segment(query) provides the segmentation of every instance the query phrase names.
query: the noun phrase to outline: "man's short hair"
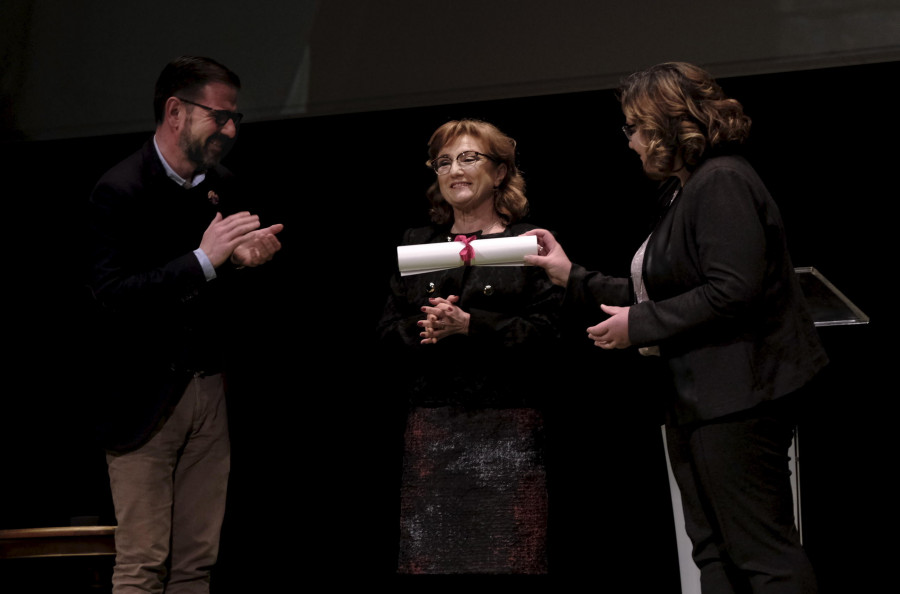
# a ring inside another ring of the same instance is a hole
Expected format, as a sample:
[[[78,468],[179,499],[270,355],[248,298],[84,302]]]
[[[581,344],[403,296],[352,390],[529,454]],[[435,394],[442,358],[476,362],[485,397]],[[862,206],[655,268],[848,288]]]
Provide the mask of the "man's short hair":
[[[220,63],[210,58],[194,56],[180,56],[172,61],[164,68],[156,82],[154,98],[154,112],[156,124],[160,124],[163,120],[166,101],[173,96],[182,96],[186,99],[191,100],[195,99],[200,89],[211,83],[222,83],[233,87],[239,90],[241,86],[239,77],[229,69]]]

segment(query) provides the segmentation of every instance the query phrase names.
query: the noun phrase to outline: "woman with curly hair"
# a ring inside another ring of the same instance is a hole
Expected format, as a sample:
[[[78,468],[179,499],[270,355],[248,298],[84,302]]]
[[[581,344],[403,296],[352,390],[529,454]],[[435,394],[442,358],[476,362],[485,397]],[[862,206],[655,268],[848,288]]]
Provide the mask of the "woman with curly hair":
[[[651,232],[633,258],[630,278],[613,278],[572,263],[551,233],[542,229],[526,232],[538,236],[543,254],[526,258],[527,263],[543,267],[554,284],[566,287],[565,307],[578,307],[588,321],[603,320],[587,328],[587,338],[602,349],[638,348],[642,354],[659,356],[670,372],[674,388],[665,414],[667,448],[684,509],[686,532],[691,539],[704,593],[815,593],[816,579],[795,527],[788,455],[801,391],[828,362],[792,266],[779,209],[758,174],[739,152],[752,124],[739,102],[727,96],[707,71],[688,63],[670,61],[628,76],[617,92],[625,118],[624,132],[649,177],[660,180],[659,211]]]

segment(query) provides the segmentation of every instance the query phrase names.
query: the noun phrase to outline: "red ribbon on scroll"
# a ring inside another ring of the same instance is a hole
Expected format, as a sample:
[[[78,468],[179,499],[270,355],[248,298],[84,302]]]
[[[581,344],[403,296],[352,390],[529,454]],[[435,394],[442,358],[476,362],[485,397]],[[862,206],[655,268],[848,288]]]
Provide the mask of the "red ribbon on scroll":
[[[459,253],[461,260],[468,266],[474,257],[474,249],[470,244],[470,242],[478,237],[474,235],[467,237],[463,235],[456,235],[453,241],[461,242],[465,245]]]

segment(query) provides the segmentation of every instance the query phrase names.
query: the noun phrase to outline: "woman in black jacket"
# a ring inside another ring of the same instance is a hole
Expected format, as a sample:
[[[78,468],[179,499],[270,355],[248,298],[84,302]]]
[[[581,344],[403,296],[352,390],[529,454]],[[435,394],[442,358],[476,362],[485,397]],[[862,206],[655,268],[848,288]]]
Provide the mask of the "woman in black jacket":
[[[726,96],[710,74],[693,64],[663,63],[627,77],[618,91],[629,145],[640,157],[647,176],[660,180],[659,215],[655,227],[634,255],[631,278],[612,278],[572,263],[550,232],[535,229],[543,254],[525,257],[527,262],[545,268],[551,281],[567,288],[565,303],[603,321],[587,328],[588,338],[602,349],[640,348],[642,354],[660,356],[670,371],[676,391],[666,410],[667,448],[684,507],[685,521],[704,593],[761,592],[806,593],[816,591],[814,574],[795,529],[788,457],[795,420],[797,393],[828,363],[791,264],[779,210],[756,171],[737,151],[749,134],[750,121],[739,102]]]
[[[548,494],[545,463],[544,380],[546,368],[542,363],[558,344],[562,290],[549,281],[543,271],[533,266],[463,266],[411,275],[395,273],[377,330],[382,349],[403,366],[402,382],[393,383],[406,406],[401,487],[398,573],[404,574],[547,574]],[[516,142],[487,121],[461,120],[446,122],[433,133],[427,147],[435,179],[428,191],[431,224],[406,230],[402,245],[456,243],[462,257],[470,240],[513,238],[536,226],[524,221],[529,207],[523,178],[516,165]]]

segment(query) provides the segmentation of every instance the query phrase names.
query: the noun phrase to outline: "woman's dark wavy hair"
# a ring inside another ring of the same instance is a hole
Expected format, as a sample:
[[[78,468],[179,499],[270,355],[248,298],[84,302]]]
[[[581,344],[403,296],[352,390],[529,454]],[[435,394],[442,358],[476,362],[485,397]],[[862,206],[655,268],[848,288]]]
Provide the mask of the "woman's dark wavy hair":
[[[516,164],[516,141],[502,132],[492,124],[477,119],[463,119],[449,121],[439,127],[432,135],[428,143],[429,163],[439,156],[441,149],[462,136],[469,136],[480,140],[484,145],[485,152],[495,159],[496,165],[505,164],[507,169],[506,175],[494,191],[494,207],[497,214],[509,224],[516,222],[528,214],[529,204],[525,194],[525,182]],[[440,192],[438,181],[436,180],[425,193],[431,205],[429,212],[431,219],[435,224],[444,225],[453,221],[453,211]]]
[[[623,80],[616,93],[626,118],[637,126],[647,144],[646,160],[647,170],[662,178],[669,177],[675,170],[676,155],[680,155],[684,167],[689,171],[694,170],[708,153],[744,143],[750,133],[751,119],[744,112],[741,103],[726,96],[720,86],[707,71],[693,64],[682,62],[666,62],[632,74]]]
[[[163,120],[165,104],[169,97],[180,95],[189,100],[196,100],[201,89],[211,83],[221,83],[241,90],[241,83],[239,77],[229,69],[220,63],[208,57],[196,56],[180,56],[171,61],[163,70],[159,76],[155,86],[153,107],[156,123],[160,124]]]

